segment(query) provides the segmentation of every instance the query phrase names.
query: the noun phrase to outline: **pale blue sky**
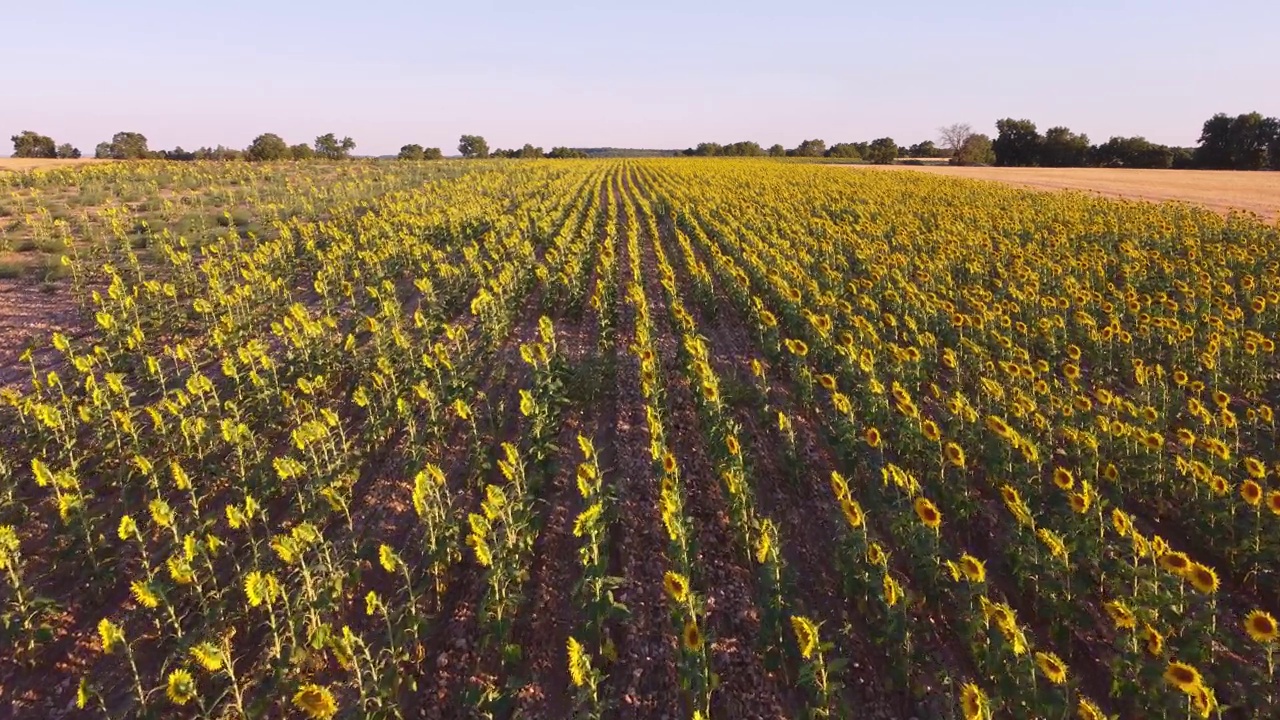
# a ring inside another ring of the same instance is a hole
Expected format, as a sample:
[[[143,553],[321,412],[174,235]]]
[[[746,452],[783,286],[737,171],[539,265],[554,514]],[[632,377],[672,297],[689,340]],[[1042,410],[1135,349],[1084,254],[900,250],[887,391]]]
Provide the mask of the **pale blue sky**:
[[[294,144],[330,131],[355,138],[358,154],[390,154],[409,141],[454,151],[460,133],[482,133],[494,148],[518,144],[682,148],[704,140],[794,144],[814,136],[832,143],[892,136],[901,144],[936,138],[937,126],[963,120],[988,133],[999,116],[1028,117],[1044,129],[1061,123],[1101,141],[1114,134],[1141,135],[1162,143],[1193,145],[1203,121],[1215,112],[1280,114],[1280,4],[1275,0],[1077,0],[1048,4],[1031,0],[840,2],[836,0],[733,1],[651,0],[634,3],[569,0],[546,2],[367,0],[356,1],[14,0],[0,12],[0,65],[9,71],[0,98],[0,153],[8,153],[8,136],[29,128],[75,144],[87,153],[118,130],[142,131],[153,149],[221,144],[243,148],[260,132],[277,132]]]

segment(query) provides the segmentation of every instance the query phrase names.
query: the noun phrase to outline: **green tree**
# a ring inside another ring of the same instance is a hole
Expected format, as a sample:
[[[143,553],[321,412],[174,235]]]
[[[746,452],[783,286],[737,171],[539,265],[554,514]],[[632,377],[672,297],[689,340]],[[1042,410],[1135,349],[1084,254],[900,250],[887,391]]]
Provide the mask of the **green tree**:
[[[826,144],[824,140],[818,139],[804,140],[800,145],[788,154],[798,157],[822,157],[826,151]]]
[[[867,160],[874,164],[892,164],[899,154],[899,148],[892,138],[885,137],[874,140],[868,145],[868,151],[865,156]]]
[[[344,137],[341,141],[337,140],[334,133],[328,133],[316,138],[314,144],[315,155],[321,158],[329,160],[343,160],[349,158],[351,151],[356,147],[356,143],[348,136]]]
[[[836,143],[827,151],[826,156],[829,157],[854,160],[859,160],[863,158],[856,143]]]
[[[1232,165],[1231,131],[1232,119],[1224,113],[1217,113],[1203,124],[1198,146],[1195,152],[1195,158],[1197,166],[1207,169],[1230,169]]]
[[[562,146],[552,147],[554,148],[545,156],[549,158],[558,159],[585,158],[589,156],[583,151]]]
[[[82,155],[80,150],[69,143],[65,143],[58,146],[56,150],[57,157],[63,159],[79,159]]]
[[[483,159],[489,157],[490,152],[489,147],[486,141],[482,136],[476,135],[462,135],[459,140],[458,149],[464,158],[473,159]]]
[[[300,143],[290,147],[290,157],[294,160],[310,160],[314,158],[315,154],[314,150],[311,146],[304,143]]]
[[[950,161],[951,165],[968,166],[991,165],[997,162],[992,141],[986,134],[970,134],[952,156]]]
[[[1160,169],[1172,167],[1175,155],[1174,151],[1166,146],[1152,143],[1143,137],[1122,137],[1114,136],[1106,142],[1092,149],[1091,154],[1091,164],[1103,167]]]
[[[532,144],[527,143],[518,150],[514,152],[516,158],[527,159],[542,158],[544,153],[542,148],[533,146]]]
[[[781,144],[775,144],[768,149],[768,155],[771,157],[786,157],[786,148]]]
[[[1039,164],[1046,167],[1080,167],[1086,164],[1090,149],[1090,143],[1087,135],[1073,133],[1066,127],[1059,126],[1048,129],[1041,143],[1041,147]]]
[[[267,133],[257,136],[244,152],[245,159],[252,161],[276,161],[289,159],[291,155],[290,149],[286,142],[278,135],[273,133]]]
[[[727,156],[746,157],[757,157],[765,155],[764,149],[757,143],[753,141],[738,141],[724,146],[722,149],[722,154]]]
[[[55,142],[52,138],[28,130],[11,137],[14,149],[13,158],[57,158],[57,150]]]
[[[995,164],[999,166],[1034,166],[1039,158],[1042,141],[1034,123],[1027,119],[1017,120],[1007,118],[997,121],[996,125],[998,133],[992,144],[995,155]]]
[[[424,148],[423,159],[428,160],[442,160],[444,156],[440,147],[430,147],[428,148]]]
[[[1267,118],[1256,112],[1241,114],[1232,120],[1228,133],[1232,169],[1240,170],[1260,170],[1268,165],[1268,155],[1269,147],[1280,132],[1280,125],[1275,118]]]
[[[932,158],[940,156],[940,151],[932,141],[927,140],[922,142],[912,145],[906,151],[906,156],[913,158]]]
[[[424,149],[421,145],[415,144],[406,144],[400,148],[397,158],[400,160],[408,160],[410,161],[423,160],[425,155]]]

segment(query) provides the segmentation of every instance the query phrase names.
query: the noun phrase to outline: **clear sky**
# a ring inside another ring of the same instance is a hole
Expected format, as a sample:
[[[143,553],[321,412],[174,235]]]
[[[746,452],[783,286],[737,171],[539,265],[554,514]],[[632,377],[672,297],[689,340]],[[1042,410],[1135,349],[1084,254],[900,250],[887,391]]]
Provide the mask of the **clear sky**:
[[[142,131],[153,149],[223,144],[243,148],[260,132],[276,132],[293,144],[330,131],[356,139],[356,154],[387,154],[412,141],[453,153],[461,133],[482,134],[492,147],[542,145],[684,148],[705,140],[795,144],[814,136],[830,143],[892,136],[902,145],[935,138],[937,126],[963,120],[990,134],[999,117],[1030,117],[1042,130],[1064,124],[1098,142],[1112,135],[1139,135],[1167,144],[1194,145],[1203,121],[1215,112],[1280,114],[1280,0],[983,0],[957,1],[709,0],[580,1],[281,0],[13,0],[0,11],[0,66],[8,70],[0,96],[0,153],[8,153],[8,136],[28,128],[77,145],[87,153],[118,130]]]

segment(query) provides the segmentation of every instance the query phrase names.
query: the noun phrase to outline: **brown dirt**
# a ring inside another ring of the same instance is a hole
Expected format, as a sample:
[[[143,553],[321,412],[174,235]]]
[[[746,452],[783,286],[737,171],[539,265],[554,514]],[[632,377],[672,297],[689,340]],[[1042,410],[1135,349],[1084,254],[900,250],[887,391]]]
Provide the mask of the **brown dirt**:
[[[15,158],[0,158],[0,172],[11,171],[19,172],[37,169],[47,169],[53,167],[62,167],[103,161],[90,158],[72,159]]]
[[[1177,201],[1192,203],[1223,213],[1238,209],[1255,213],[1271,221],[1280,220],[1280,173],[1194,170],[1162,170],[1095,168],[1018,168],[927,166],[862,166],[849,166],[861,171],[874,170],[915,171],[975,179],[996,181],[1039,190],[1074,190],[1127,199],[1162,202]]]
[[[34,360],[38,369],[47,366],[55,354],[48,342],[52,332],[61,331],[72,337],[81,333],[83,326],[75,301],[68,288],[63,287],[49,292],[41,291],[27,283],[16,280],[0,280],[0,387],[29,379],[29,366],[19,361],[21,354],[32,345],[42,349],[36,351]]]

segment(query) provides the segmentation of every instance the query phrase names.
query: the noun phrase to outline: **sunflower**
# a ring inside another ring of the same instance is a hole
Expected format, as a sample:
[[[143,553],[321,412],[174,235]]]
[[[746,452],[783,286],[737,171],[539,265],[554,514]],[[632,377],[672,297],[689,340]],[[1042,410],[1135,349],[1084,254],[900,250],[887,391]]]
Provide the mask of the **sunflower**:
[[[1213,402],[1220,408],[1225,408],[1231,403],[1231,397],[1226,392],[1219,390],[1213,392]]]
[[[101,641],[103,652],[107,654],[112,654],[116,646],[125,644],[126,641],[124,633],[121,627],[108,619],[104,618],[98,623],[98,630]]]
[[[1227,494],[1230,489],[1228,481],[1220,475],[1214,475],[1209,482],[1211,490],[1217,495],[1221,496]]]
[[[1173,373],[1173,382],[1180,387],[1186,385],[1188,381],[1188,376],[1186,372],[1181,370],[1178,370]]]
[[[334,716],[337,712],[337,705],[330,690],[326,687],[314,684],[306,684],[295,693],[292,699],[293,704],[301,710],[309,718],[313,720],[326,720]]]
[[[825,389],[830,391],[835,390],[837,386],[835,378],[828,374],[822,374],[818,376],[819,384]]]
[[[1067,675],[1067,668],[1065,664],[1056,654],[1049,652],[1035,652],[1035,660],[1042,673],[1050,682],[1060,685],[1065,683]]]
[[[941,524],[941,514],[935,505],[929,499],[922,497],[918,497],[914,504],[914,509],[921,522],[928,527],[936,530]]]
[[[807,660],[819,646],[818,626],[811,620],[803,616],[793,615],[790,619],[791,625],[797,641],[797,645],[802,657]]]
[[[957,443],[947,443],[944,449],[944,456],[948,462],[957,467],[964,467],[966,458],[963,450]]]
[[[572,683],[575,687],[581,687],[587,683],[590,668],[589,661],[580,642],[573,637],[569,636],[566,645],[569,675]]]
[[[738,439],[732,435],[728,435],[725,440],[726,448],[731,456],[737,456],[740,451],[740,445]]]
[[[672,571],[668,571],[664,573],[663,583],[664,589],[669,596],[677,603],[684,603],[688,596],[688,580],[681,574]]]
[[[864,519],[862,509],[857,501],[846,495],[840,499],[843,514],[851,528],[858,528],[862,526]]]
[[[395,551],[388,544],[381,544],[379,548],[379,563],[386,572],[391,573],[396,571],[401,564],[401,560]]]
[[[886,565],[887,559],[882,547],[877,543],[872,542],[868,547],[866,553],[866,558],[869,563],[873,565],[882,566]]]
[[[1069,503],[1072,510],[1078,514],[1082,514],[1088,511],[1091,505],[1091,496],[1085,493],[1072,493],[1069,497]]]
[[[1064,375],[1068,380],[1075,381],[1079,379],[1081,374],[1081,371],[1079,366],[1073,363],[1067,363],[1063,368]]]
[[[1122,602],[1118,600],[1113,600],[1103,605],[1106,611],[1113,621],[1116,627],[1120,629],[1133,629],[1136,625],[1136,619],[1132,611]]]
[[[1067,550],[1064,542],[1061,536],[1046,528],[1041,528],[1037,530],[1037,536],[1045,545],[1052,556],[1066,562],[1068,558]]]
[[[1194,563],[1189,570],[1187,574],[1188,578],[1193,586],[1201,592],[1208,594],[1215,593],[1219,585],[1219,580],[1215,571],[1211,568],[1205,565],[1198,563]]]
[[[1114,528],[1121,537],[1127,536],[1133,529],[1132,521],[1126,513],[1118,508],[1113,508],[1111,516]]]
[[[1251,506],[1258,506],[1262,497],[1262,489],[1256,481],[1251,479],[1245,481],[1240,488],[1241,497]]]
[[[218,647],[210,642],[203,642],[193,647],[190,652],[191,657],[202,667],[209,672],[217,672],[223,668],[223,660],[222,655]]]
[[[890,607],[895,606],[902,597],[902,590],[900,584],[887,573],[883,575],[882,582],[885,603]]]
[[[160,598],[150,584],[144,581],[136,580],[131,583],[130,587],[131,593],[136,601],[143,606],[154,609],[159,606]]]
[[[664,472],[668,474],[674,473],[677,468],[676,457],[670,452],[664,454],[662,460]]]
[[[986,426],[993,432],[1006,441],[1012,438],[1014,434],[1012,428],[1000,417],[993,415],[989,415],[986,420]]]
[[[177,669],[170,672],[167,677],[166,694],[170,701],[177,705],[185,705],[196,697],[196,688],[194,679],[186,669]]]
[[[1159,557],[1159,563],[1165,570],[1181,576],[1185,576],[1193,564],[1184,552],[1176,551],[1167,553]]]
[[[921,432],[924,437],[931,442],[936,442],[940,440],[941,434],[939,427],[933,420],[926,420],[921,423]]]
[[[1201,685],[1191,695],[1191,705],[1193,710],[1202,718],[1209,718],[1217,707],[1216,698],[1214,692],[1208,687]]]
[[[1267,497],[1267,506],[1272,513],[1276,515],[1280,515],[1280,490],[1272,490]]]
[[[966,720],[984,720],[990,716],[989,703],[988,699],[984,692],[974,683],[966,683],[962,686],[960,699],[963,716]]]
[[[701,648],[703,640],[700,630],[697,624],[694,620],[688,620],[684,626],[682,633],[682,640],[685,647],[691,651],[695,651]]]
[[[1261,479],[1265,477],[1266,473],[1266,467],[1264,463],[1256,458],[1249,457],[1243,460],[1244,465],[1247,472],[1253,479]]]
[[[872,448],[878,448],[881,444],[881,435],[879,430],[873,426],[864,431],[864,441]]]
[[[831,490],[836,498],[842,498],[849,494],[847,483],[840,473],[836,471],[832,471],[830,479]]]
[[[1061,490],[1070,490],[1074,485],[1074,478],[1071,472],[1067,469],[1060,467],[1056,467],[1053,473],[1053,481]]]
[[[1249,613],[1244,622],[1244,626],[1250,638],[1259,643],[1265,644],[1273,642],[1280,636],[1280,630],[1274,617],[1265,611],[1255,609]]]
[[[959,567],[964,576],[972,583],[979,583],[985,581],[985,566],[982,561],[968,554],[963,554],[960,560]]]
[[[1188,664],[1177,661],[1170,661],[1163,675],[1166,681],[1188,695],[1193,695],[1202,684],[1202,677],[1198,670]]]
[[[1106,716],[1100,708],[1090,700],[1082,697],[1079,701],[1077,709],[1077,717],[1081,720],[1106,720]]]
[[[1176,436],[1179,442],[1186,447],[1193,447],[1197,438],[1193,432],[1185,428],[1179,428],[1176,432]]]

